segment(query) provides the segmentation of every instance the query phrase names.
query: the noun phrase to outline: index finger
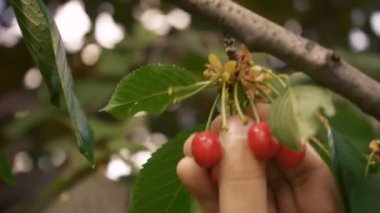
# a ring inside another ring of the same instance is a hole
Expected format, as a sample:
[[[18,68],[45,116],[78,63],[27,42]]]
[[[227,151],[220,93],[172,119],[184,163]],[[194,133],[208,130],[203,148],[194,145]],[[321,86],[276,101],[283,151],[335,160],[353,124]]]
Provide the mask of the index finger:
[[[256,212],[268,212],[267,195],[267,187],[265,173],[265,163],[257,160],[249,148],[247,142],[247,132],[250,125],[244,125],[240,119],[241,118],[235,116],[228,119],[228,131],[219,133],[223,147],[223,151],[220,164],[219,195],[219,200],[220,212],[240,212],[238,213],[252,212],[253,207]]]

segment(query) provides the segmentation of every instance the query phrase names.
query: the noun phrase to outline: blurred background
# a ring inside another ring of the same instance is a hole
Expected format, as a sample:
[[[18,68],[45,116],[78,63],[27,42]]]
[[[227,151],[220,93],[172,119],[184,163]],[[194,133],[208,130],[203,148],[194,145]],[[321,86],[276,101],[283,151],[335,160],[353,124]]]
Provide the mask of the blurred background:
[[[114,213],[125,212],[128,205],[130,188],[142,165],[158,147],[180,131],[206,121],[215,91],[207,91],[182,103],[173,105],[161,116],[148,115],[142,111],[129,120],[119,121],[98,110],[106,105],[115,86],[121,78],[141,65],[155,63],[176,63],[188,69],[200,79],[209,53],[215,53],[224,59],[221,29],[178,8],[159,0],[113,0],[109,1],[93,0],[49,0],[45,1],[54,17],[63,39],[75,81],[75,90],[88,116],[96,137],[96,156],[98,163],[95,169],[91,169],[84,158],[79,154],[67,115],[49,104],[49,94],[39,72],[25,46],[10,4],[5,0],[0,0],[0,117],[0,148],[10,164],[17,183],[11,187],[0,181],[0,212],[8,213],[29,212],[71,212]],[[376,0],[238,0],[245,6],[294,32],[335,50],[347,60],[376,79],[380,79],[380,2]],[[363,114],[342,98],[335,97],[337,112],[331,120],[333,127],[345,133],[346,139],[364,153],[368,152],[368,142],[379,135],[380,123]],[[293,71],[284,62],[264,53],[254,53],[254,61],[280,72]]]

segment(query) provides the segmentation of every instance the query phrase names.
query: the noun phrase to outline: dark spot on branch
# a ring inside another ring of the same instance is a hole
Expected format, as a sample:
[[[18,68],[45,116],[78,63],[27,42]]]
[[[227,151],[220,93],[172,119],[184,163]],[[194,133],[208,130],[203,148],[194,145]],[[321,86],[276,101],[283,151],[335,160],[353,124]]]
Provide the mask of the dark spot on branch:
[[[230,12],[234,9],[233,8],[231,5],[228,9],[228,12]]]
[[[339,63],[341,61],[341,57],[337,54],[334,52],[333,52],[331,56],[331,60],[335,62],[335,63]]]
[[[307,41],[305,48],[309,51],[310,51],[315,47],[316,43],[312,41]]]
[[[336,53],[332,51],[330,51],[326,56],[327,64],[330,66],[335,66],[339,65],[341,61],[341,57]]]

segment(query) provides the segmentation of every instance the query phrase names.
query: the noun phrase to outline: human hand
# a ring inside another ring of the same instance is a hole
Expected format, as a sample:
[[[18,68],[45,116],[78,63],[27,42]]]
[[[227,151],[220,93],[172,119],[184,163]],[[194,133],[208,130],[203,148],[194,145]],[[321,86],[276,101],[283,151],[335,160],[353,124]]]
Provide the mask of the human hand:
[[[267,162],[257,159],[249,148],[247,142],[247,132],[251,124],[243,125],[239,117],[230,117],[228,123],[228,132],[220,132],[221,122],[219,117],[213,122],[212,131],[218,132],[222,146],[222,157],[219,163],[218,170],[218,189],[214,187],[210,181],[209,173],[198,165],[192,157],[191,150],[191,142],[193,136],[189,137],[185,143],[184,148],[185,157],[177,164],[177,174],[185,186],[196,199],[204,213],[215,213],[219,212],[223,213],[268,212],[272,213],[279,212],[321,212],[325,213],[332,212],[339,212],[339,200],[333,176],[327,166],[311,146],[307,146],[305,158],[301,165],[296,168],[290,169],[282,167],[271,161]],[[261,112],[266,111],[261,108]],[[262,116],[266,113],[260,113]]]

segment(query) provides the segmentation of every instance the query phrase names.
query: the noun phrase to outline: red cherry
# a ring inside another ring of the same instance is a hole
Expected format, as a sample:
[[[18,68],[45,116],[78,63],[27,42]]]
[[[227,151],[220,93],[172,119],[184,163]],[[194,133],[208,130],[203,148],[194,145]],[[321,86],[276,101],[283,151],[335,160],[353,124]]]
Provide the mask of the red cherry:
[[[215,188],[218,188],[218,180],[216,167],[213,167],[210,172],[210,180],[212,184]]]
[[[251,149],[258,158],[267,160],[273,158],[277,153],[279,149],[279,143],[273,138],[272,140],[272,138],[268,124],[264,122],[259,123],[255,124],[249,129],[248,134],[248,142]]]
[[[196,134],[192,141],[192,156],[193,154],[195,160],[198,164],[200,166],[204,168],[210,168],[216,165],[218,162],[221,156],[221,146],[218,137],[215,132],[205,131],[204,132],[200,132]]]
[[[299,166],[303,161],[305,157],[306,153],[306,148],[305,143],[302,143],[301,145],[301,149],[303,149],[299,152],[296,152],[292,150],[291,150],[283,145],[280,145],[280,149],[279,152],[276,157],[277,162],[282,166],[288,168],[295,168]]]

